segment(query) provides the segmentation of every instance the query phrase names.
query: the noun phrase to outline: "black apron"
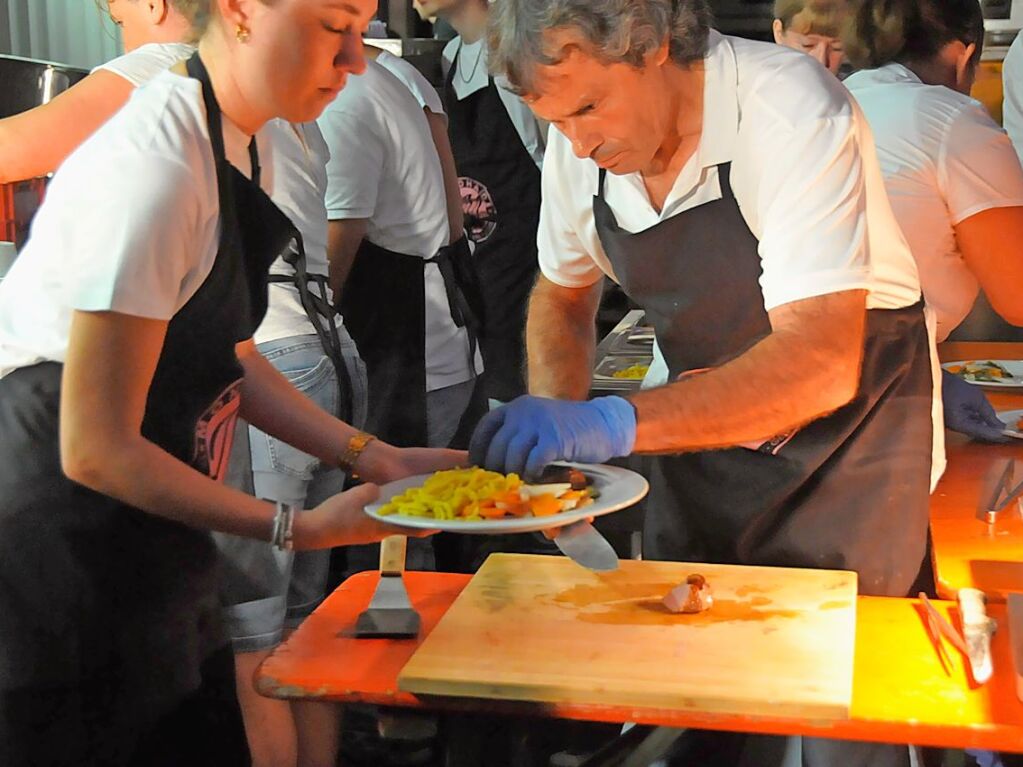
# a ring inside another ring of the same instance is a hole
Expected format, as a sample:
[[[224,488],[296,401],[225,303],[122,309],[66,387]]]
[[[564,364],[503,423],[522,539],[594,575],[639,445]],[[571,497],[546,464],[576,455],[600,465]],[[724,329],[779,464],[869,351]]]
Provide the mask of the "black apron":
[[[469,338],[468,359],[471,370],[475,371],[474,361],[480,329],[479,316],[482,311],[478,280],[466,238],[445,247],[431,259],[394,252],[363,239],[341,293],[339,302],[346,327],[355,341],[367,369],[369,404],[366,429],[393,444],[403,447],[427,445],[425,331],[425,269],[428,264],[436,263],[443,279],[452,318],[457,327],[466,329]],[[476,421],[485,412],[481,386],[477,385],[474,397],[462,418],[451,445],[466,445]]]
[[[149,514],[67,480],[61,469],[58,432],[62,365],[50,362],[15,370],[0,380],[0,616],[0,754],[16,754],[12,763],[85,763],[118,764],[114,749],[127,747],[199,685],[201,663],[226,640],[219,627],[216,550],[209,532]],[[250,145],[253,175],[251,182],[226,161],[220,111],[198,53],[187,62],[188,73],[201,82],[217,175],[221,222],[219,248],[213,267],[198,290],[170,321],[147,398],[141,434],[203,474],[219,479],[224,475],[239,404],[242,369],[235,354],[235,343],[251,337],[266,312],[268,267],[292,237],[293,226],[258,186],[259,168],[254,139]],[[38,714],[46,718],[34,722],[15,701],[29,699],[71,701],[61,710]],[[40,757],[38,752],[65,753],[68,757]]]
[[[466,231],[475,244],[474,260],[477,265],[485,309],[480,343],[485,367],[483,376],[488,397],[506,402],[526,392],[524,376],[524,337],[527,303],[538,272],[536,239],[539,220],[540,194],[540,172],[524,145],[500,97],[492,76],[487,87],[459,100],[452,85],[458,69],[457,53],[444,85],[450,139],[458,170]]]
[[[753,449],[742,447],[658,457],[645,521],[644,554],[653,559],[856,570],[862,594],[905,596],[920,568],[926,539],[932,440],[932,382],[928,337],[921,303],[901,309],[867,311],[865,349],[858,392],[852,401],[834,413]],[[597,231],[620,285],[646,310],[673,378],[687,371],[718,367],[741,354],[771,332],[758,281],[761,271],[756,239],[747,226],[729,185],[729,164],[718,166],[722,198],[673,216],[635,235],[621,230],[603,197],[604,171],[593,203]],[[791,360],[793,374],[798,376],[799,360]]]

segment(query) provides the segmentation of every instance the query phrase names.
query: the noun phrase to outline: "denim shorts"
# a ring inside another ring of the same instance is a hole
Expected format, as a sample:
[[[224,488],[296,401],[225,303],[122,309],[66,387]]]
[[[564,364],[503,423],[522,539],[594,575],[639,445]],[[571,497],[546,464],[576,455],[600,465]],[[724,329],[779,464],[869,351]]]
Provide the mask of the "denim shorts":
[[[268,542],[216,533],[224,570],[222,593],[226,621],[236,653],[270,649],[281,641],[284,628],[295,628],[323,599],[328,576],[330,550],[287,552],[276,550]],[[231,483],[260,498],[287,503],[298,509],[312,508],[344,488],[344,472],[244,423],[236,436],[236,450],[232,455]],[[336,372],[315,334],[285,338],[259,345],[257,349],[303,393],[326,411],[337,416],[341,398]],[[360,428],[366,419],[366,371],[354,344],[343,328],[339,328],[344,359],[353,387],[353,425]]]

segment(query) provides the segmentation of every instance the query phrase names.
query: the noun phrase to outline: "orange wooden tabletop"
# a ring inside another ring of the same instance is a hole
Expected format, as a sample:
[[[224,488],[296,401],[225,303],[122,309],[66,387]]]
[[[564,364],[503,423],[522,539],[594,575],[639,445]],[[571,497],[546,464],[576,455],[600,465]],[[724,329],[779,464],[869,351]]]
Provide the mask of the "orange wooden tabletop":
[[[772,717],[766,705],[763,716],[733,716],[679,708],[658,710],[601,706],[597,691],[593,705],[551,705],[448,698],[421,699],[397,689],[397,676],[421,640],[354,639],[348,636],[359,612],[366,607],[379,578],[375,571],[348,578],[261,667],[257,679],[260,692],[273,697],[425,707],[441,710],[465,710],[614,722],[636,722],[646,724],[780,734],[798,734],[952,747],[1023,751],[1023,704],[1016,698],[1007,631],[998,631],[992,643],[995,677],[980,688],[971,682],[962,657],[949,646],[952,666],[946,673],[928,634],[915,600],[859,597],[852,708],[850,719],[813,721]],[[422,638],[430,632],[470,578],[464,575],[410,572],[404,576],[413,604],[423,618]],[[1004,605],[991,605],[990,614],[1005,625]],[[934,603],[950,620],[956,611],[951,602]]]
[[[1009,458],[1023,459],[1023,440],[1001,445],[978,443],[952,432],[946,432],[947,468],[931,499],[930,516],[933,545],[933,561],[938,592],[942,597],[952,599],[960,588],[970,586],[983,590],[990,598],[1004,601],[1006,591],[1023,591],[1023,519],[1014,504],[1002,512],[997,522],[991,526],[976,517],[988,477],[1002,467]],[[956,342],[939,345],[939,356],[944,361],[979,359],[1000,359],[1023,360],[1023,343]],[[1023,390],[998,390],[989,388],[984,390],[996,410],[1023,409]]]

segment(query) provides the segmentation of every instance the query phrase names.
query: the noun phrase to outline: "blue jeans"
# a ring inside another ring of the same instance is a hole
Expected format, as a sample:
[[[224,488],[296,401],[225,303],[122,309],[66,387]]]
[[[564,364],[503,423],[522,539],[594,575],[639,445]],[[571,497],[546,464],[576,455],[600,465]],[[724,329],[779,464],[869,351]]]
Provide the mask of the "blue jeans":
[[[328,576],[330,550],[294,552],[279,551],[267,542],[218,533],[216,537],[226,572],[222,592],[226,621],[236,653],[269,649],[281,641],[284,627],[295,627],[323,600]],[[255,428],[243,424],[235,441],[248,446],[251,471],[248,490],[258,498],[283,502],[299,509],[312,508],[343,489],[345,473]],[[338,415],[341,398],[336,372],[315,334],[285,338],[259,345],[257,349],[305,395],[330,414]],[[354,344],[343,328],[339,328],[344,358],[353,387],[353,425],[360,428],[366,417],[366,371]],[[247,463],[242,447],[241,463]],[[235,466],[230,475],[239,476]]]

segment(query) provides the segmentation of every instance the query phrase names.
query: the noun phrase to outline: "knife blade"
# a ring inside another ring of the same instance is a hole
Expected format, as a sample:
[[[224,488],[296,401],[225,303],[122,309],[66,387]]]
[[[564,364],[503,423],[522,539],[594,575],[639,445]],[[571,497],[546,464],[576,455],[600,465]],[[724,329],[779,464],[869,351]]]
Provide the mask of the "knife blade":
[[[990,639],[997,626],[997,622],[986,615],[984,594],[980,590],[972,588],[961,588],[957,595],[968,657],[973,678],[979,684],[983,684],[991,678],[993,671],[992,658],[990,648]]]
[[[560,528],[553,539],[559,550],[578,564],[591,570],[602,572],[612,571],[618,569],[619,563],[618,557],[610,543],[587,520],[581,520]]]

